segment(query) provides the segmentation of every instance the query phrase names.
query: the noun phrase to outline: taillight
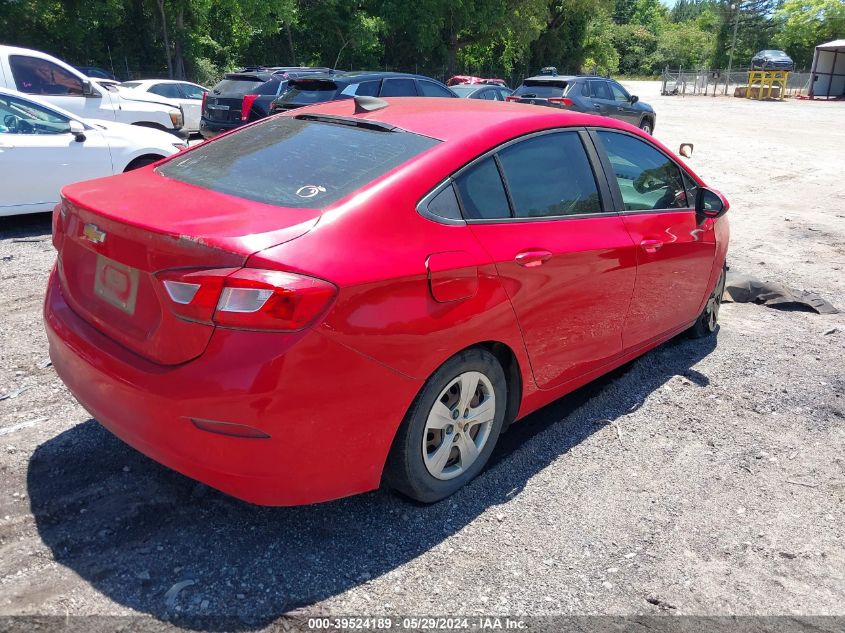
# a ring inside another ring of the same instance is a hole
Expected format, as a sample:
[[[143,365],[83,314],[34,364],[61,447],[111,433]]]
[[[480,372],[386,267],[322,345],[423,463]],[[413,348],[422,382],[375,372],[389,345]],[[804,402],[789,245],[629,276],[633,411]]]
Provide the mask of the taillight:
[[[315,320],[326,308],[337,292],[337,288],[329,282],[306,276],[287,272],[244,268],[240,269],[224,269],[181,271],[166,271],[157,275],[162,284],[163,291],[174,313],[180,318],[237,329],[280,331],[294,331],[302,329]]]
[[[567,106],[573,105],[573,100],[568,98],[548,98],[549,103],[554,103],[561,104]]]
[[[203,91],[202,97],[201,108],[201,113],[205,113],[206,112],[207,92]]]
[[[259,95],[255,94],[248,94],[244,95],[242,104],[241,113],[241,121],[248,121],[250,112],[253,104]]]
[[[67,209],[63,200],[55,206],[52,213],[52,244],[57,251],[61,249],[64,236]]]
[[[516,96],[506,96],[505,100],[510,102],[519,101],[520,99],[520,97]]]

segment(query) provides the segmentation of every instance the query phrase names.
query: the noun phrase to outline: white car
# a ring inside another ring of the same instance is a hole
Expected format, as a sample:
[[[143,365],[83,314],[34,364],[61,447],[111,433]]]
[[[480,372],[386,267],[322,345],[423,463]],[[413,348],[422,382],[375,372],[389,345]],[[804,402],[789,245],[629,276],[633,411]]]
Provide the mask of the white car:
[[[0,216],[49,211],[57,204],[61,188],[70,183],[119,173],[147,165],[175,153],[187,145],[168,132],[109,121],[83,119],[34,97],[0,87]]]
[[[207,88],[190,82],[174,80],[154,79],[150,80],[134,80],[118,84],[121,91],[128,90],[149,93],[163,97],[169,101],[176,103],[181,107],[184,117],[183,129],[190,133],[198,133],[199,129],[203,96],[208,92]]]
[[[36,50],[0,45],[0,87],[39,97],[45,102],[85,119],[100,119],[156,128],[178,134],[182,133],[183,115],[177,104],[161,97],[156,98],[133,99],[131,93],[108,89],[82,74],[77,69],[50,55]]]

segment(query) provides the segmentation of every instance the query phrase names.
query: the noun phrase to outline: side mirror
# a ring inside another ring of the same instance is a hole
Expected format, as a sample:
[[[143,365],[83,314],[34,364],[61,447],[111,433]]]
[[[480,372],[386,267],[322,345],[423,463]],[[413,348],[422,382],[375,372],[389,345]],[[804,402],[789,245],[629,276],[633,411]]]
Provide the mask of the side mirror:
[[[84,132],[85,128],[84,128],[83,124],[76,120],[70,120],[69,125],[69,129],[70,133],[74,135],[76,142],[82,142],[86,140],[86,137]]]
[[[637,95],[630,95],[630,97],[629,99],[631,104],[638,102],[639,98]]]
[[[678,153],[682,156],[686,158],[690,158],[693,152],[694,146],[692,143],[682,143],[679,148],[679,152]]]
[[[102,96],[95,88],[93,82],[89,79],[85,79],[82,83],[82,93],[85,97],[98,98]]]
[[[699,217],[715,219],[721,217],[729,210],[730,206],[726,198],[719,192],[702,187],[699,187],[696,194],[696,203],[695,205],[696,213]]]

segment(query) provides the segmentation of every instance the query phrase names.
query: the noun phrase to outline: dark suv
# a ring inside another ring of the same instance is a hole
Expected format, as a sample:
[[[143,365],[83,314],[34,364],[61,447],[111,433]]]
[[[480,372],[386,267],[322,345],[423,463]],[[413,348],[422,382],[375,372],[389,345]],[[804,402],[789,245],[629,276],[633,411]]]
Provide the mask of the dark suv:
[[[613,80],[595,76],[570,76],[542,75],[525,79],[507,100],[540,105],[563,108],[580,112],[598,114],[622,120],[638,127],[651,134],[655,128],[656,114],[651,106],[640,101],[636,95],[630,95],[620,84]]]
[[[368,71],[355,71],[318,74],[299,77],[288,82],[287,90],[272,103],[271,114],[312,104],[358,96],[387,97],[410,96],[439,97],[456,98],[457,96],[452,90],[443,84],[427,77],[411,74],[392,72]]]
[[[331,73],[329,68],[294,67],[248,67],[234,73],[227,74],[206,96],[203,102],[200,125],[200,132],[205,138],[209,138],[247,123],[268,116],[271,102],[279,95],[284,92],[290,79],[313,73]]]

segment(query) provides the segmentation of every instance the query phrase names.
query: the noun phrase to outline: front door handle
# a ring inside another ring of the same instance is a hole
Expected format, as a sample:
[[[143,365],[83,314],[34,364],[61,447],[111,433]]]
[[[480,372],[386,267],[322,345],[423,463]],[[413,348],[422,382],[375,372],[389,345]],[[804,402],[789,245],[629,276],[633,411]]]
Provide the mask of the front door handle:
[[[594,109],[601,112],[602,106],[598,104],[594,104]]]
[[[15,146],[13,144],[5,142],[0,142],[0,149],[13,149]]]
[[[663,246],[663,242],[660,240],[649,239],[651,240],[644,240],[640,242],[640,246],[648,253],[656,253]]]
[[[552,252],[545,250],[527,250],[519,253],[515,256],[516,263],[524,267],[536,267],[541,265],[552,257]]]

